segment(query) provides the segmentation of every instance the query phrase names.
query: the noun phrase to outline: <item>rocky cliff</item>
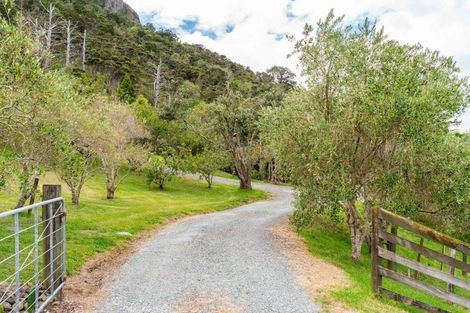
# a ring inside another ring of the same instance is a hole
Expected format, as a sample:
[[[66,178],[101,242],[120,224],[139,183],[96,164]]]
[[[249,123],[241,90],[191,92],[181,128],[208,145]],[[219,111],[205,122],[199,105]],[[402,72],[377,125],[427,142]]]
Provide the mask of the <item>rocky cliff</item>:
[[[105,9],[111,12],[115,13],[119,13],[123,14],[136,21],[136,22],[140,22],[138,14],[127,4],[122,0],[104,0],[104,5]]]

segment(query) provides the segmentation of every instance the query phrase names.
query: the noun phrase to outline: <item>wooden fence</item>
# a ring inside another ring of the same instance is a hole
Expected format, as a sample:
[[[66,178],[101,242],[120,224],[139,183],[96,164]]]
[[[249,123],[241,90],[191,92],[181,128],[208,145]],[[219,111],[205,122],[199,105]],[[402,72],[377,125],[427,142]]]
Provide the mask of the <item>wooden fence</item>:
[[[390,290],[384,288],[382,284],[383,278],[387,278],[409,286],[412,288],[457,305],[470,309],[470,282],[465,276],[470,270],[470,266],[467,262],[467,255],[470,255],[470,244],[460,241],[422,225],[382,209],[374,209],[372,215],[372,287],[374,292],[411,306],[417,307],[430,312],[437,312],[442,313],[447,311]],[[412,251],[412,253],[397,253],[397,245],[402,247],[402,251]],[[414,242],[411,238],[419,238],[419,243]],[[445,246],[449,252],[448,256],[445,252]],[[438,243],[441,250],[435,248]],[[402,237],[400,232],[407,235]],[[426,247],[424,240],[428,241]],[[424,263],[422,256],[426,258]],[[413,254],[413,259],[409,257]]]

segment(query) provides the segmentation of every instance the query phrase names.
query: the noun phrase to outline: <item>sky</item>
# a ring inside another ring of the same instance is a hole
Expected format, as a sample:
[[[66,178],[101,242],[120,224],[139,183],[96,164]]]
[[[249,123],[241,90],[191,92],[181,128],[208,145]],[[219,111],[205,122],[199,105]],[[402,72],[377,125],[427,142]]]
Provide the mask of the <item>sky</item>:
[[[274,65],[286,66],[298,74],[297,60],[286,56],[292,52],[293,44],[287,39],[286,35],[300,36],[305,23],[314,24],[320,19],[325,17],[332,7],[337,15],[345,15],[345,23],[362,20],[367,16],[377,20],[378,26],[383,26],[388,36],[403,43],[420,43],[427,48],[440,51],[445,56],[453,56],[461,70],[463,75],[470,76],[470,0],[290,0],[126,0],[139,14],[142,24],[152,23],[155,27],[172,29],[183,42],[200,44],[256,71],[263,71]],[[462,124],[457,128],[464,131],[470,131],[470,107],[461,117]]]

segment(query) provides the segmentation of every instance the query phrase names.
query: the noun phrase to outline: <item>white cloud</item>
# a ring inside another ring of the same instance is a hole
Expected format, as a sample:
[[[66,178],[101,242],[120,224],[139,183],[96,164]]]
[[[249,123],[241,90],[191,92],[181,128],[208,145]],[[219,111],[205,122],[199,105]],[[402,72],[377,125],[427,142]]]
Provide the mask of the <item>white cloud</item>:
[[[380,25],[385,27],[385,32],[392,38],[405,43],[419,43],[434,50],[439,50],[445,55],[454,56],[464,75],[470,75],[470,0],[359,0],[355,1],[345,0],[226,0],[222,1],[212,0],[126,0],[129,4],[141,14],[156,13],[152,22],[156,25],[176,29],[181,39],[185,42],[203,44],[208,48],[224,55],[239,63],[250,66],[254,71],[261,71],[273,65],[284,65],[298,73],[295,60],[285,58],[292,50],[292,44],[285,39],[276,40],[276,34],[288,34],[299,35],[305,22],[314,23],[325,16],[332,7],[337,14],[345,14],[345,19],[351,21],[365,14],[378,18]],[[209,30],[218,35],[214,41],[199,31],[184,32],[180,27],[184,20],[198,20],[197,30]],[[463,117],[461,129],[470,130],[470,109]],[[233,25],[233,31],[229,33],[225,32],[227,25]],[[287,8],[297,18],[289,18]]]

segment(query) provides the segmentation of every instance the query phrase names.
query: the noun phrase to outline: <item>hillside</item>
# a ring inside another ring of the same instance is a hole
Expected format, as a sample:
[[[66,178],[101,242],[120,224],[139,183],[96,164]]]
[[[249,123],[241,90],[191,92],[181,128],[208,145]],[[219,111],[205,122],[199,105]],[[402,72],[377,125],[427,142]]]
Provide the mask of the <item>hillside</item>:
[[[153,99],[153,66],[162,59],[162,99],[171,99],[180,85],[185,81],[190,81],[199,87],[201,100],[210,101],[222,94],[226,87],[227,78],[231,77],[238,80],[255,84],[259,79],[249,68],[233,62],[224,56],[208,50],[202,46],[182,43],[175,34],[168,30],[161,29],[157,30],[151,25],[141,25],[135,11],[121,0],[55,0],[43,1],[43,6],[37,0],[24,0],[23,6],[32,18],[47,23],[47,14],[46,9],[51,2],[56,6],[56,21],[70,20],[75,27],[72,37],[72,66],[80,69],[83,35],[85,28],[87,32],[86,66],[88,71],[95,76],[97,72],[105,74],[110,88],[115,88],[126,74],[130,75],[139,92],[149,99]],[[64,23],[54,29],[52,50],[54,50],[52,64],[62,67],[65,63],[65,52],[66,32]]]

